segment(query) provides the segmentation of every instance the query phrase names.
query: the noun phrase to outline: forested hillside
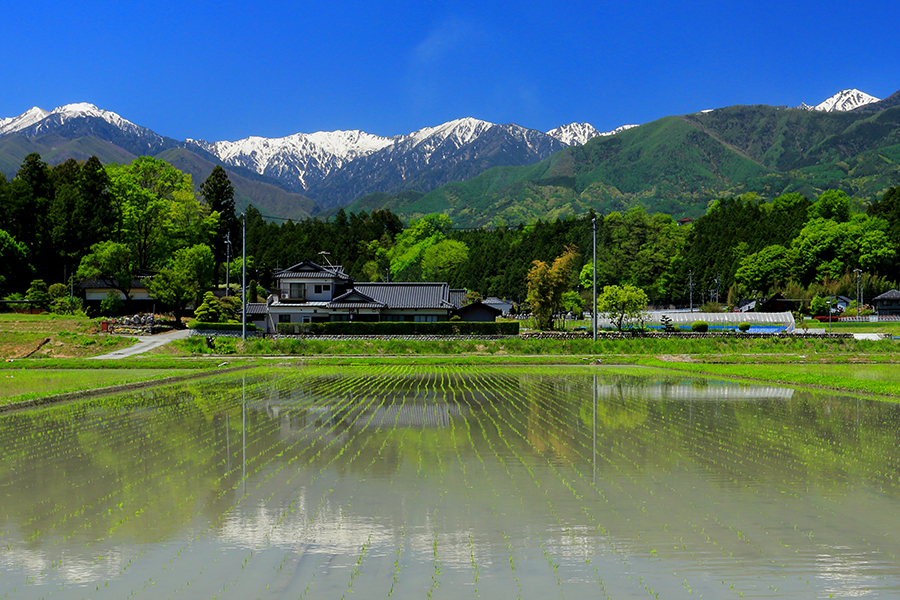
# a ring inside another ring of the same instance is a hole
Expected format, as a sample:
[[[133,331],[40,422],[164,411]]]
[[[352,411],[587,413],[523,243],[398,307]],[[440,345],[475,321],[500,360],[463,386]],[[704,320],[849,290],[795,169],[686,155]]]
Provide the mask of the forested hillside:
[[[603,214],[640,207],[650,212],[663,212],[679,218],[703,216],[711,200],[752,192],[769,201],[788,192],[812,197],[833,188],[871,202],[900,180],[900,106],[876,112],[829,113],[764,106],[736,106],[703,113],[669,117],[607,137],[593,139],[582,146],[571,147],[533,166],[492,169],[468,181],[448,184],[425,195],[363,197],[349,208],[389,208],[407,220],[438,212],[446,214],[459,226],[484,226],[500,220],[512,223],[577,215],[592,210]]]

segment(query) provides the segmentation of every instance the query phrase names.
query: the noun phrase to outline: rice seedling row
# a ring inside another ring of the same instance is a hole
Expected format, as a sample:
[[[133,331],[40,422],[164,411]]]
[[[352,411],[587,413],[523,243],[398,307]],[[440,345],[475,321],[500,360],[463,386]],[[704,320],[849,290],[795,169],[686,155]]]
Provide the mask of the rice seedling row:
[[[547,461],[547,466],[563,486],[567,488],[581,505],[583,511],[591,522],[595,522],[596,518],[582,502],[583,496],[577,492],[573,486],[557,468],[552,461]],[[541,452],[538,448],[534,446],[532,441],[519,433],[517,426],[524,429],[529,424],[526,422],[521,422],[517,424],[505,416],[505,414],[498,410],[497,415],[500,420],[506,424],[506,426],[516,433],[531,445],[536,452]],[[501,393],[497,395],[498,403],[508,399],[513,404],[521,399],[518,395]],[[647,593],[652,596],[656,594],[647,584],[644,580],[642,576],[637,576],[639,582]],[[630,565],[628,557],[629,552],[625,552],[621,554],[622,563],[627,569]],[[560,523],[562,531],[572,538],[574,538],[571,528],[564,524]],[[632,533],[636,539],[642,541],[642,532],[638,530],[634,529]],[[528,472],[533,473],[530,468]],[[518,459],[522,460],[521,455]],[[555,511],[553,511],[555,517]]]
[[[203,510],[201,509],[197,511],[198,514]],[[126,569],[127,567],[129,565],[126,565]],[[225,477],[223,474],[223,478]]]
[[[732,465],[736,470],[738,472],[749,465],[750,460],[742,459],[736,462]],[[771,546],[772,542],[771,538],[776,536],[769,536],[770,532],[761,527],[761,532],[765,534],[765,541],[766,545]],[[759,452],[753,452],[752,449],[744,452],[744,455],[749,455],[751,460],[764,455]],[[764,482],[758,480],[755,482],[747,483],[745,487],[753,487],[757,485],[762,486]],[[755,544],[761,554],[766,555],[765,550],[761,548],[761,544]],[[832,498],[826,497],[820,498],[825,502],[835,502]],[[760,513],[761,522],[765,523],[762,519],[768,518],[768,516],[764,513]],[[779,539],[778,543],[783,546],[788,546],[785,542]],[[824,508],[826,512],[832,511],[826,505]],[[775,559],[770,557],[769,562],[776,563]],[[734,533],[735,529],[732,527],[728,528]],[[742,532],[738,531],[739,537],[742,537]],[[799,529],[795,524],[794,529],[797,530]],[[809,510],[809,505],[804,507]],[[696,506],[697,505],[692,502],[692,505]],[[816,510],[815,505],[812,510]],[[706,466],[707,470],[709,467],[707,464]],[[695,526],[693,522],[691,526]],[[827,517],[829,515],[823,515]]]
[[[655,502],[649,506],[662,506],[671,502],[686,503],[696,506],[693,499],[681,493],[668,483],[668,480],[661,480],[652,472],[644,472],[643,477],[656,484],[654,489],[647,487],[639,494],[649,498],[656,496]],[[680,535],[676,538],[674,533],[670,531],[666,516],[661,514],[662,520],[653,518],[648,513],[648,518],[657,525],[661,523],[664,530],[673,536],[672,541],[698,563],[702,568],[704,557],[707,553],[701,549],[698,555],[691,548],[701,540],[685,540],[685,535]],[[613,452],[619,453],[622,461],[630,460],[634,464],[630,467],[638,471],[646,471],[636,460],[642,457],[641,448],[623,445]],[[704,530],[699,530],[708,543],[712,543],[718,546],[719,542],[714,539]],[[678,497],[670,499],[659,497],[660,488]],[[687,524],[697,532],[698,526],[690,518]],[[681,453],[679,458],[685,460],[688,465],[691,461],[691,457]],[[626,443],[629,441],[633,442],[640,436],[626,437]],[[765,557],[765,552],[757,544],[756,549]],[[643,435],[650,436],[653,432],[648,430]],[[643,428],[645,424],[639,424],[638,428]],[[733,534],[735,529],[729,528]],[[733,552],[725,554],[733,556]],[[743,542],[749,542],[744,537]],[[743,537],[739,531],[739,538]],[[739,561],[737,566],[742,566]],[[734,583],[730,588],[734,589]]]
[[[558,527],[571,541],[573,545],[578,543],[575,537],[573,526],[563,520],[550,499],[549,490],[545,485],[541,485],[536,477],[533,469],[517,451],[510,446],[510,448],[519,461],[526,469],[535,485],[539,487],[546,498],[551,514],[556,521]],[[507,395],[497,396],[497,402],[492,402],[491,407],[497,410],[498,417],[522,439],[533,446],[531,442],[517,430],[517,426],[513,421],[505,417],[503,412],[498,409],[505,403],[514,404],[521,398],[514,389]],[[547,463],[550,469],[570,492],[574,494],[577,500],[581,503],[582,498],[571,486],[567,480],[556,469],[552,463]],[[558,572],[558,564],[551,556],[542,542],[542,548],[551,570],[554,574]],[[612,541],[607,541],[626,567],[628,563],[627,554],[621,552]],[[603,594],[607,594],[599,569],[595,568]],[[582,502],[581,509],[590,521],[594,521],[593,516]],[[501,433],[500,437],[509,447],[509,442],[502,434],[501,428],[495,419],[494,424]],[[529,424],[522,420],[518,426],[524,431]],[[589,564],[589,557],[585,563]]]
[[[486,484],[485,488],[491,490],[492,496],[489,508],[497,528],[503,539],[503,544],[506,550],[511,573],[516,589],[516,598],[521,599],[523,591],[522,585],[517,573],[515,552],[507,531],[501,523],[499,505],[504,499],[500,494],[495,483],[492,479],[482,454],[478,449],[478,445],[472,433],[472,429],[469,418],[463,420],[466,427],[467,436],[471,449],[478,461]],[[496,458],[497,454],[490,439],[486,434],[483,421],[478,419],[479,428],[482,439]],[[471,403],[464,394],[462,400],[473,414],[478,407]],[[458,459],[462,465],[462,458],[457,454]],[[474,556],[474,550],[470,553]]]

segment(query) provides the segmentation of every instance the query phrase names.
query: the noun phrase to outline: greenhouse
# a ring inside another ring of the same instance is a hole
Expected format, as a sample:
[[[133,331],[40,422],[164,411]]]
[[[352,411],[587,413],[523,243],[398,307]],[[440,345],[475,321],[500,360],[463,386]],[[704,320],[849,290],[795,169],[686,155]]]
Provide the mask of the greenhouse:
[[[738,313],[732,312],[708,313],[671,311],[647,312],[643,325],[655,329],[663,328],[662,320],[665,315],[670,319],[672,325],[684,330],[690,330],[691,324],[697,321],[703,321],[709,324],[709,331],[738,330],[739,324],[747,322],[750,326],[749,333],[769,333],[792,332],[795,327],[795,321],[792,313],[788,312],[765,313],[761,312]],[[602,328],[614,327],[610,319],[600,319],[598,325]]]

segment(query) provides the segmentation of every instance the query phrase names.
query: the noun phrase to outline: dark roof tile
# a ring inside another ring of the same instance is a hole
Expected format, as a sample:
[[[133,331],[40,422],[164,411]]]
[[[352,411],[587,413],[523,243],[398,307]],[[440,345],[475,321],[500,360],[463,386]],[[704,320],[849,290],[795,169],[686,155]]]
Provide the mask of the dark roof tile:
[[[449,301],[449,287],[447,283],[356,283],[355,289],[392,309],[410,309],[414,308],[427,309],[448,309],[454,307]]]

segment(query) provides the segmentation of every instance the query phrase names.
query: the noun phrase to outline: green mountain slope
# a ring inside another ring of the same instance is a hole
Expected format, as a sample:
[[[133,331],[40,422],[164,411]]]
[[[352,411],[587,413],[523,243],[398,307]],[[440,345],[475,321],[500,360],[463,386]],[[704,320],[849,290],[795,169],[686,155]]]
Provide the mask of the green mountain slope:
[[[55,165],[71,158],[81,161],[96,155],[102,164],[129,163],[137,157],[124,149],[100,138],[89,136],[69,138],[53,133],[34,138],[17,135],[10,135],[0,138],[0,171],[12,180],[28,153],[37,152],[47,164]],[[245,176],[239,169],[225,168],[235,189],[235,202],[237,210],[242,211],[251,203],[265,215],[297,219],[308,217],[319,209],[314,201],[299,194],[289,192],[255,174],[251,177]],[[156,157],[191,175],[196,189],[209,176],[217,162],[190,150],[176,147],[162,151]]]
[[[737,106],[704,113],[670,117],[565,150],[533,166],[496,168],[465,182],[451,183],[422,196],[365,196],[348,209],[388,207],[410,220],[432,212],[448,213],[458,226],[483,226],[500,219],[512,224],[584,213],[590,208],[603,213],[640,206],[651,212],[665,212],[678,217],[703,215],[710,200],[751,191],[769,199],[790,191],[814,196],[824,189],[837,188],[862,199],[872,199],[900,181],[900,106],[877,112],[825,113],[765,106]]]

